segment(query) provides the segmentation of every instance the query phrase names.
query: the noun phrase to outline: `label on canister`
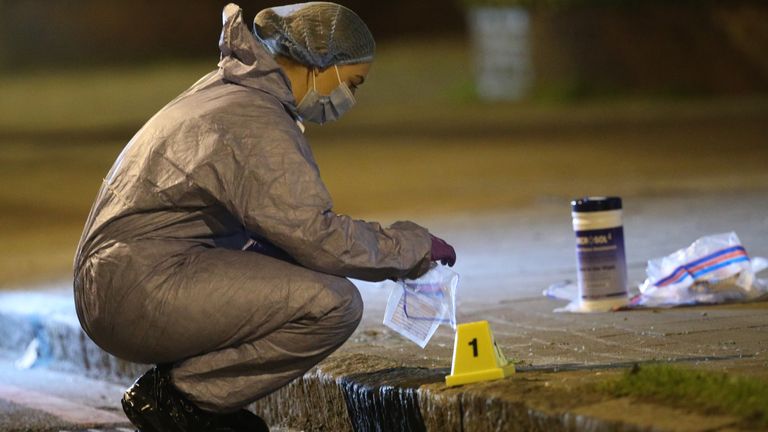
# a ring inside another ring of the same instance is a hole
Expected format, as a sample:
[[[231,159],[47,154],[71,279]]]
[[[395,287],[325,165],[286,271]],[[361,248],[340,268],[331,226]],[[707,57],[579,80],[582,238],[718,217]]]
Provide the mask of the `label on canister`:
[[[603,229],[576,231],[576,242],[578,270],[578,280],[581,297],[586,300],[595,300],[609,297],[626,295],[626,285],[627,277],[626,273],[623,226]]]

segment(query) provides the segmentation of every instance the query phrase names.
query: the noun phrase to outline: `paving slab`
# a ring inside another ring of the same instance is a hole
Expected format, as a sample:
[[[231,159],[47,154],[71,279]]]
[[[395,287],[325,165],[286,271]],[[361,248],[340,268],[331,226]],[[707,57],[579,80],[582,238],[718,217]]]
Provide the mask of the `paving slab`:
[[[541,296],[548,284],[575,277],[575,259],[567,205],[547,201],[526,212],[501,215],[444,219],[430,226],[458,245],[459,259],[456,269],[462,276],[458,308],[459,322],[489,320],[498,344],[507,357],[520,361],[518,375],[498,382],[446,388],[443,380],[451,365],[453,333],[441,327],[424,350],[380,325],[391,283],[359,283],[367,307],[362,325],[343,348],[304,378],[315,384],[301,383],[303,394],[291,386],[257,404],[255,408],[278,423],[303,424],[309,430],[324,430],[311,421],[313,411],[294,410],[287,416],[278,408],[280,399],[317,398],[310,389],[319,383],[342,390],[350,375],[368,382],[371,376],[379,380],[377,386],[368,384],[368,399],[354,406],[387,406],[387,400],[401,400],[404,405],[419,406],[420,422],[398,413],[392,417],[404,421],[393,430],[455,430],[470,431],[501,430],[738,430],[738,424],[732,417],[697,414],[661,405],[582,394],[561,397],[556,383],[600,380],[640,362],[667,362],[764,378],[768,376],[768,303],[758,303],[627,311],[593,314],[560,314],[552,311],[564,303]],[[684,247],[703,235],[735,230],[752,256],[768,256],[768,202],[761,193],[724,196],[648,198],[625,204],[629,275],[635,286],[643,280],[646,261]],[[343,430],[380,430],[360,419]],[[542,390],[540,405],[528,394]],[[540,383],[542,388],[520,387],[522,383]],[[407,386],[402,373],[414,378]],[[357,398],[348,394],[344,402]]]

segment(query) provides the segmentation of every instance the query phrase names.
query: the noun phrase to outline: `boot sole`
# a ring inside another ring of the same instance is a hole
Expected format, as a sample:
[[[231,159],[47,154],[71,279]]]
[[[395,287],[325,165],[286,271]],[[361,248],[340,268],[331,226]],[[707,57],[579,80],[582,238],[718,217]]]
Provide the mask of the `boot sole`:
[[[122,398],[121,403],[124,412],[131,423],[138,428],[139,432],[170,432],[161,425],[156,424],[142,415],[141,410]],[[149,404],[144,405],[149,407]]]

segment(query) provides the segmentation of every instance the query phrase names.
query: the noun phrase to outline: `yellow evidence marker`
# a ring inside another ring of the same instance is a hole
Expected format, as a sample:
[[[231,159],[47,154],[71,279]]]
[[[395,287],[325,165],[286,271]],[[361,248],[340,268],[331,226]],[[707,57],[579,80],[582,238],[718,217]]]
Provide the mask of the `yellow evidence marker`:
[[[476,382],[500,379],[515,374],[514,364],[509,362],[501,352],[495,342],[489,323],[484,321],[463,324],[459,324],[456,331],[451,374],[445,377],[446,386],[456,386]]]

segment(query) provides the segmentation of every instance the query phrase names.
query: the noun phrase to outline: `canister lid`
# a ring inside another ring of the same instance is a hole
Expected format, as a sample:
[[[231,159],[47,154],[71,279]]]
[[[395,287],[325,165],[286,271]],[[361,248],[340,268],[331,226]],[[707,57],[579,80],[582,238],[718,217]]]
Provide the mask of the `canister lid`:
[[[622,201],[620,197],[584,197],[571,201],[572,212],[593,212],[617,210],[622,209]]]

